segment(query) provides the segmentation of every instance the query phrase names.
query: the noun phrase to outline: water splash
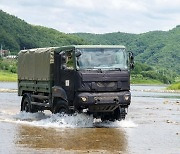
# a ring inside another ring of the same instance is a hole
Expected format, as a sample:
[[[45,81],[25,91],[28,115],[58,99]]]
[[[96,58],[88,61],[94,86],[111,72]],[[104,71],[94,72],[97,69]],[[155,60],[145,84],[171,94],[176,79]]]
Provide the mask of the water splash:
[[[21,112],[13,116],[14,119],[22,121],[37,121],[51,117],[48,115],[44,115],[46,114],[42,112],[32,113],[25,112]]]
[[[0,115],[0,121],[23,124],[32,126],[50,128],[88,128],[97,127],[116,128],[122,127],[124,128],[128,128],[137,127],[137,126],[133,121],[129,120],[115,121],[113,122],[109,121],[105,121],[103,122],[99,119],[94,119],[92,115],[87,115],[83,113],[80,114],[76,113],[72,115],[50,114],[46,114],[42,112],[35,113],[31,113],[21,112],[15,115],[9,114],[10,113],[1,112]]]
[[[132,121],[130,120],[123,120],[119,121],[117,120],[113,122],[111,121],[97,122],[96,121],[94,125],[97,127],[107,127],[108,128],[110,127],[113,128],[111,127],[116,128],[120,128],[118,127],[127,128],[133,128],[139,126]]]
[[[62,128],[74,128],[93,127],[93,118],[94,117],[83,114],[64,115],[58,114],[54,114],[46,115],[43,113],[30,113],[22,112],[18,114],[13,117],[19,122],[17,123],[23,123],[35,126],[47,127]]]

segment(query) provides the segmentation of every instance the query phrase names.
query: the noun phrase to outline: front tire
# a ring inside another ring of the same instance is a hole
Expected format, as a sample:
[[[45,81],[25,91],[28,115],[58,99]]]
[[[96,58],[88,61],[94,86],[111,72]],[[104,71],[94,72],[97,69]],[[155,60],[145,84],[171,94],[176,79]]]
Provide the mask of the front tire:
[[[62,100],[61,100],[57,102],[54,107],[53,113],[55,114],[59,113],[60,114],[69,114],[70,112],[68,105],[68,103]]]
[[[125,118],[127,113],[126,112],[125,108],[119,107],[115,109],[114,112],[106,114],[104,114],[101,116],[101,120],[104,121],[108,121],[106,120],[113,121],[118,120],[118,121],[126,119]]]
[[[118,121],[123,120],[124,120],[126,116],[127,113],[126,112],[125,108],[119,107],[114,111],[114,115],[113,115],[115,120],[120,120]]]

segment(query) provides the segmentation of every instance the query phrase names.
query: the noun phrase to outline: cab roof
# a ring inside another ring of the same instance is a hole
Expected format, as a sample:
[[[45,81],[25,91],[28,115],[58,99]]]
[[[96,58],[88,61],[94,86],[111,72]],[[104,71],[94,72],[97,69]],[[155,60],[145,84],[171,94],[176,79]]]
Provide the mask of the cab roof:
[[[108,48],[106,49],[111,48],[111,49],[114,48],[118,48],[125,49],[125,46],[119,45],[70,45],[68,46],[55,47],[39,48],[29,49],[21,50],[19,53],[19,54],[29,52],[37,52],[35,53],[40,52],[45,52],[49,51],[47,52],[51,51],[51,52],[55,50],[56,52],[60,52],[60,51],[72,49],[74,48],[74,49],[93,48]]]
[[[125,48],[125,46],[121,45],[72,45],[71,47],[78,48]],[[63,46],[65,47],[69,47],[71,46]]]
[[[73,48],[75,49],[79,49],[83,48],[81,49],[88,48],[86,49],[91,48],[108,48],[106,49],[110,48],[109,49],[116,48],[120,49],[118,48],[125,49],[125,46],[119,45],[68,45],[70,46],[65,46],[59,47],[56,51],[68,50]]]

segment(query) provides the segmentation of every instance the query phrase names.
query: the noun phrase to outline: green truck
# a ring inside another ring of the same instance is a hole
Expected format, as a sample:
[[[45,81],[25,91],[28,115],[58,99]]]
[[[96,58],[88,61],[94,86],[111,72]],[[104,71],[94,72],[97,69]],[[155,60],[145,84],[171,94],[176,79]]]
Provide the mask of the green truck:
[[[49,110],[53,113],[65,113],[70,114],[77,112],[91,114],[95,117],[104,120],[119,120],[124,119],[127,113],[128,105],[129,107],[131,101],[130,84],[130,70],[134,65],[132,52],[127,52],[124,46],[106,45],[71,45],[73,46],[54,47],[30,49],[26,50],[21,50],[18,55],[18,95],[22,96],[21,107],[21,111],[30,112],[35,112]]]

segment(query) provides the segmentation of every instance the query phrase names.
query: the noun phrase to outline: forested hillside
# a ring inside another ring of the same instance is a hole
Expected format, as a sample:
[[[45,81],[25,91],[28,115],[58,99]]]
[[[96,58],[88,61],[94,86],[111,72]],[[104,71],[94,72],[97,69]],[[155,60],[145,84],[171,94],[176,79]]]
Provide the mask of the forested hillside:
[[[29,48],[41,47],[54,46],[59,46],[73,44],[85,44],[85,42],[80,38],[76,36],[71,36],[53,29],[47,28],[40,26],[33,26],[18,18],[14,16],[8,14],[0,10],[0,44],[2,44],[3,49],[9,49],[10,51],[14,51],[18,52],[20,49]]]
[[[132,52],[136,55],[135,60],[142,63],[146,63],[157,67],[158,69],[161,68],[165,71],[170,71],[171,74],[171,70],[175,71],[176,73],[180,74],[180,26],[177,26],[177,27],[169,31],[157,31],[149,32],[141,34],[131,34],[118,32],[116,33],[98,34],[80,33],[73,34],[80,37],[91,44],[118,44],[125,45],[129,51],[134,51]]]

